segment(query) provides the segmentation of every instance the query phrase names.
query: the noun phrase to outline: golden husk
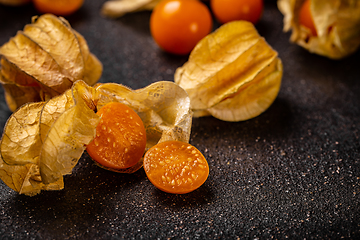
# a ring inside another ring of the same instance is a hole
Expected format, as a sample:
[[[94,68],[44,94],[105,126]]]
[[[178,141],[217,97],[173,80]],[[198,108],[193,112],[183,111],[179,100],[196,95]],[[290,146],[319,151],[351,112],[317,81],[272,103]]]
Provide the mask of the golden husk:
[[[221,27],[201,40],[192,51],[187,62],[175,71],[175,82],[187,91],[191,100],[191,107],[196,117],[211,115],[219,119],[226,121],[240,121],[249,119],[257,116],[266,110],[273,102],[277,96],[280,88],[283,69],[282,68],[282,63],[277,54],[258,33],[252,23],[244,21],[234,21],[221,26]]]
[[[122,102],[135,110],[142,120],[146,129],[147,139],[146,151],[161,141],[174,140],[189,142],[192,118],[192,113],[190,109],[190,100],[186,92],[180,87],[174,83],[165,81],[157,82],[139,90],[133,90],[122,85],[113,83],[99,84],[93,87],[80,80],[75,82],[70,90],[45,102],[29,103],[15,111],[7,121],[0,144],[1,157],[0,162],[0,178],[11,188],[21,194],[36,195],[42,190],[59,190],[64,188],[63,175],[70,174],[85,150],[87,144],[95,137],[97,124],[100,120],[95,111],[110,102]],[[142,165],[142,159],[136,166],[119,172],[130,173],[137,171]]]
[[[39,17],[33,17],[32,23],[27,25],[12,38],[0,48],[1,64],[0,81],[5,91],[6,100],[10,110],[14,111],[24,104],[30,102],[45,101],[64,92],[71,87],[76,80],[82,80],[91,85],[96,84],[102,73],[102,64],[89,50],[86,41],[79,33],[72,29],[70,25],[64,18],[55,16],[50,14],[45,14]]]
[[[101,12],[103,15],[112,18],[117,18],[122,16],[128,13],[135,12],[150,10],[152,10],[157,4],[161,0],[112,0],[105,2],[102,7]]]
[[[350,55],[357,51],[360,45],[360,1],[356,0],[311,0],[310,9],[313,19],[315,27],[317,32],[317,36],[313,36],[310,30],[299,24],[299,14],[301,6],[305,0],[278,0],[278,7],[284,16],[284,31],[292,31],[290,41],[295,43],[313,53],[333,59],[341,59]]]

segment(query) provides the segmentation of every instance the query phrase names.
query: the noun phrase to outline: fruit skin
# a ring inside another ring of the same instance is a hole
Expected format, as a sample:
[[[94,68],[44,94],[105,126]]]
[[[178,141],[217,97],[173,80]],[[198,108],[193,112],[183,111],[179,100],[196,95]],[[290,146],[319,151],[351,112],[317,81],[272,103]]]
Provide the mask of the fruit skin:
[[[313,36],[317,36],[317,33],[313,19],[310,7],[311,3],[311,0],[306,0],[303,4],[300,9],[299,16],[299,23],[304,26],[310,29],[311,33]]]
[[[189,53],[201,39],[211,32],[212,28],[212,19],[211,14],[207,6],[202,2],[195,0],[161,0],[153,11],[150,18],[150,31],[155,41],[161,48],[167,52],[178,55],[185,55]]]
[[[153,185],[164,192],[176,194],[183,194],[191,192],[200,187],[206,180],[209,174],[209,167],[205,158],[199,150],[193,146],[191,144],[179,141],[165,141],[167,142],[162,142],[154,146],[147,151],[144,157],[144,169],[148,178]]]
[[[140,161],[144,153],[146,145],[146,131],[141,119],[134,110],[133,110],[128,106],[117,102],[113,102],[107,104],[96,113],[102,117],[96,129],[96,137],[87,145],[87,151],[91,158],[102,166],[108,168],[116,170],[121,169],[125,169],[133,166]]]
[[[263,12],[264,6],[263,0],[211,0],[210,5],[213,12],[217,20],[221,23],[226,23],[232,21],[239,20],[243,20],[251,22],[255,24],[259,21],[261,17]]]
[[[85,0],[32,0],[35,7],[40,13],[51,13],[55,15],[62,16],[67,16],[72,14],[78,10],[83,5],[84,1]]]

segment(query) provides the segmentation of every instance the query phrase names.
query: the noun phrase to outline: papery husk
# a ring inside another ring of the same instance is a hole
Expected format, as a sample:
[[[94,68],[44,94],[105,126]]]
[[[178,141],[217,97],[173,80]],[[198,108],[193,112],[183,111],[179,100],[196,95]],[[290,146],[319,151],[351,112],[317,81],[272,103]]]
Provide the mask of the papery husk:
[[[122,102],[135,110],[143,121],[147,135],[146,151],[157,143],[168,140],[189,141],[191,128],[192,114],[190,107],[190,100],[186,92],[173,82],[158,82],[138,90],[133,90],[122,85],[113,83],[101,84],[92,87],[80,80],[75,82],[70,90],[45,102],[30,103],[26,104],[11,115],[5,126],[0,144],[1,156],[0,161],[0,178],[11,188],[21,194],[32,196],[37,194],[44,190],[60,190],[64,188],[63,176],[71,173],[86,148],[96,135],[96,127],[101,118],[95,112],[108,103],[113,102]],[[116,172],[133,173],[142,167],[142,159],[136,166]]]
[[[38,194],[42,190],[59,190],[63,188],[64,184],[62,179],[59,180],[50,184],[44,184],[40,175],[39,162],[39,158],[42,146],[39,129],[40,115],[45,102],[39,102],[37,103],[29,103],[18,109],[8,120],[5,127],[1,141],[0,149],[1,153],[0,164],[0,179],[12,189],[22,194],[32,196]]]
[[[149,10],[153,10],[160,0],[112,0],[105,2],[102,7],[101,12],[104,16],[112,18],[116,18],[121,17],[124,15],[128,13],[144,11]]]
[[[0,0],[0,4],[2,4],[10,6],[19,6],[24,5],[30,3],[31,0]]]
[[[39,17],[33,17],[32,23],[27,25],[12,38],[0,48],[1,62],[0,82],[5,90],[7,104],[12,112],[24,104],[30,102],[45,101],[63,93],[70,88],[76,80],[82,80],[90,85],[94,85],[98,80],[102,73],[102,63],[90,52],[85,40],[79,33],[72,29],[70,25],[64,18],[55,16],[51,14],[45,14]]]
[[[331,59],[341,59],[350,55],[357,51],[360,45],[360,1],[356,0],[311,0],[310,9],[313,19],[315,27],[317,32],[317,36],[313,36],[310,30],[299,24],[299,14],[301,6],[305,0],[278,0],[278,7],[284,16],[284,31],[292,31],[290,41],[295,43],[313,53],[327,57]]]
[[[96,89],[99,95],[97,99],[96,104],[98,110],[110,102],[119,102],[129,106],[139,115],[143,122],[146,132],[146,138],[147,140],[145,152],[158,143],[165,141],[176,140],[178,141],[189,142],[192,122],[192,112],[190,109],[190,100],[185,90],[172,82],[166,81],[159,81],[141,89],[133,90],[125,86],[114,83],[107,83],[99,85]],[[130,168],[121,170],[107,169],[112,171],[124,173],[131,173],[136,171],[142,167],[143,158],[136,165]]]
[[[0,178],[11,188],[21,194],[32,196],[38,194],[42,190],[59,190],[63,189],[64,185],[62,176],[71,172],[71,170],[76,164],[85,149],[84,145],[89,143],[95,135],[95,128],[100,120],[98,115],[84,103],[87,95],[91,94],[92,88],[87,85],[81,80],[71,90],[67,90],[64,94],[56,97],[46,102],[41,102],[25,104],[10,116],[5,126],[0,144],[1,157],[0,164]]]
[[[223,25],[218,29],[201,40],[192,51],[187,62],[183,66],[178,68],[175,73],[175,82],[187,91],[191,100],[191,107],[194,112],[194,117],[198,117],[211,115],[219,119],[226,121],[241,121],[253,118],[265,111],[273,102],[276,98],[280,88],[283,69],[281,60],[279,59],[276,51],[272,49],[258,33],[252,23],[245,21],[234,21]]]
[[[95,136],[96,132],[96,127],[101,119],[94,111],[95,109],[92,104],[92,99],[87,96],[94,96],[94,89],[85,84],[82,80],[73,86],[72,91],[74,105],[68,105],[71,107],[65,109],[51,126],[47,133],[42,145],[42,150],[40,156],[40,172],[42,179],[45,184],[49,184],[58,181],[64,175],[70,174],[85,150],[87,144],[89,144]]]

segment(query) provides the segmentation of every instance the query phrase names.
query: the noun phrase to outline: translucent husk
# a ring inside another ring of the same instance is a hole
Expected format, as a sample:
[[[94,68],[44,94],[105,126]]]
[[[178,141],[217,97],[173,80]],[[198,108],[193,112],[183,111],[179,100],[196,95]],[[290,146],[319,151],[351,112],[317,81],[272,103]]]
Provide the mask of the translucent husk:
[[[0,144],[1,157],[0,162],[0,178],[11,188],[21,194],[36,195],[42,190],[59,190],[64,188],[63,176],[71,173],[86,148],[87,144],[91,142],[96,133],[96,127],[101,118],[94,112],[108,103],[116,101],[126,104],[135,110],[143,121],[147,135],[147,150],[159,142],[173,140],[188,142],[190,137],[192,114],[190,107],[190,100],[186,92],[173,82],[158,82],[138,90],[133,90],[122,85],[113,83],[99,84],[93,87],[80,80],[75,82],[70,90],[45,102],[29,103],[20,108],[11,115],[5,126]],[[130,173],[137,171],[142,165],[142,159],[136,166],[119,172]]]
[[[10,110],[14,111],[24,104],[30,102],[45,101],[64,92],[69,89],[76,80],[82,80],[91,85],[96,84],[102,73],[102,63],[90,52],[85,39],[79,33],[72,29],[70,25],[64,18],[55,16],[50,14],[45,14],[39,17],[33,17],[32,23],[27,25],[6,43],[0,48],[1,64],[0,81],[5,91],[6,100]]]
[[[301,6],[305,0],[278,0],[278,7],[284,16],[284,31],[292,31],[290,41],[295,43],[313,53],[333,59],[341,59],[357,51],[360,45],[360,1],[356,0],[311,0],[310,9],[313,19],[315,27],[317,32],[317,36],[313,36],[310,30],[299,24],[299,14]]]
[[[194,116],[198,117],[211,115],[219,119],[227,121],[240,121],[249,119],[257,116],[266,110],[273,102],[277,96],[280,88],[283,69],[282,63],[277,54],[258,33],[252,23],[244,21],[235,21],[224,25],[200,41],[192,51],[187,62],[175,71],[175,82],[187,91],[191,100],[191,107],[194,112]]]
[[[105,2],[103,6],[102,5],[101,13],[105,16],[113,18],[117,18],[122,16],[128,13],[135,12],[150,10],[152,10],[160,0],[112,0]]]

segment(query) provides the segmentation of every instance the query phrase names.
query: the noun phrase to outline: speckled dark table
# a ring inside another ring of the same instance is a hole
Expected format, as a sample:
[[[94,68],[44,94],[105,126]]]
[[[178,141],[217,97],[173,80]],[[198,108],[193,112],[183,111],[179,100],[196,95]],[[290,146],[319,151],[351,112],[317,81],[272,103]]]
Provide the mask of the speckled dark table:
[[[97,168],[85,153],[71,175],[65,177],[65,189],[61,191],[43,192],[33,198],[17,194],[0,181],[0,239],[181,239],[235,239],[239,238],[262,239],[321,239],[358,238],[360,233],[360,52],[344,60],[334,61],[309,53],[297,46],[289,43],[289,33],[282,33],[282,14],[277,10],[275,0],[265,0],[266,4],[263,18],[257,26],[259,31],[278,52],[284,63],[284,73],[282,85],[278,98],[268,110],[257,118],[248,121],[235,123],[224,122],[211,117],[194,119],[190,142],[205,154],[210,166],[209,178],[201,188],[187,195],[170,195],[155,189],[142,169],[133,175],[120,175]],[[116,20],[107,19],[100,16],[100,8],[105,0],[86,0],[85,4],[77,14],[67,18],[75,29],[85,37],[92,52],[100,59],[104,66],[101,82],[118,82],[137,89],[159,80],[173,80],[174,71],[186,61],[188,57],[176,57],[161,52],[151,38],[148,25],[150,12],[131,14]],[[37,13],[31,6],[16,8],[0,6],[0,44],[5,43]],[[2,88],[0,94],[0,124],[1,130],[10,114],[4,101]]]

